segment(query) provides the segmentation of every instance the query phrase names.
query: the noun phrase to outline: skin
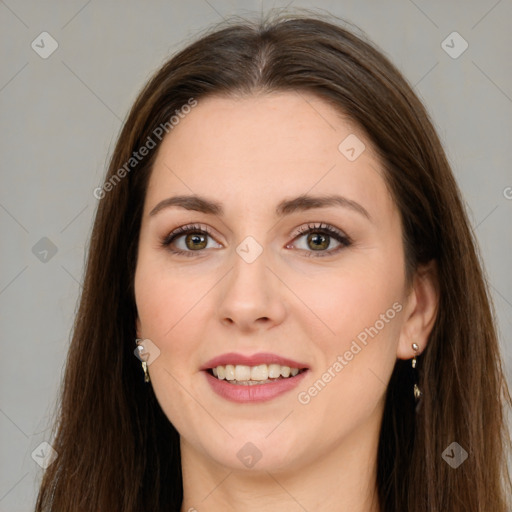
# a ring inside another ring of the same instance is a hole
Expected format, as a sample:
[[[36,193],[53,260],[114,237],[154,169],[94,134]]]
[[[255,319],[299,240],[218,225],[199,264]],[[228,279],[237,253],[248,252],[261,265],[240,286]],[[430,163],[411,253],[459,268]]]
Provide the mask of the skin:
[[[311,510],[369,512],[379,511],[376,495],[376,456],[386,388],[397,358],[412,359],[414,341],[423,351],[434,323],[438,300],[434,267],[421,268],[410,287],[406,286],[400,216],[384,182],[382,167],[364,133],[325,102],[309,93],[282,92],[238,98],[212,97],[201,101],[163,140],[151,175],[144,206],[135,279],[138,337],[149,339],[160,352],[148,367],[152,385],[162,410],[180,433],[184,487],[183,511]],[[267,402],[243,404],[231,402],[213,393],[200,367],[211,358],[227,352],[248,354],[270,352],[306,363],[311,368],[299,387]],[[280,218],[274,213],[278,202],[303,194],[326,195],[335,192],[357,202],[367,210],[371,219],[349,208],[333,206],[297,211]],[[220,202],[226,210],[223,217],[171,206],[151,216],[149,212],[161,201],[171,196],[194,193]],[[340,244],[333,237],[321,257],[306,235],[296,234],[297,228],[322,221],[349,236],[353,243],[334,253]],[[198,249],[183,234],[172,246],[193,253],[191,257],[174,254],[160,243],[174,229],[191,223],[209,226],[213,233],[206,248]],[[364,346],[339,372],[333,372],[333,363],[350,348],[353,341],[398,302],[402,309]],[[355,134],[367,147],[355,161],[349,161],[337,148],[349,134]],[[250,235],[264,250],[250,265],[235,250]],[[306,391],[330,368],[334,376],[306,405],[299,402],[297,393]],[[236,454],[249,441],[261,452],[261,458],[251,469],[244,466]]]

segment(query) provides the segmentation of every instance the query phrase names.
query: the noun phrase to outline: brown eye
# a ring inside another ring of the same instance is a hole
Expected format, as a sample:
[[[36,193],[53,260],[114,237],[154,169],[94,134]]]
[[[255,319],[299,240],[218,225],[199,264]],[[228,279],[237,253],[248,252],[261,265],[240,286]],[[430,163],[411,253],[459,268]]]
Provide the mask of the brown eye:
[[[186,235],[185,239],[185,243],[187,248],[193,250],[200,249],[204,249],[207,244],[207,236],[199,233],[191,233]]]
[[[328,224],[320,223],[318,224],[309,224],[299,229],[295,234],[295,238],[294,247],[301,250],[304,256],[313,256],[317,257],[333,255],[344,249],[352,244],[352,240],[346,235],[338,229]]]
[[[330,236],[320,233],[310,233],[307,237],[307,241],[308,247],[314,250],[323,250],[328,248],[330,243]]]
[[[176,255],[191,256],[198,257],[196,256],[207,254],[207,249],[218,248],[222,248],[222,245],[216,242],[209,227],[197,224],[179,227],[161,240],[161,245]]]

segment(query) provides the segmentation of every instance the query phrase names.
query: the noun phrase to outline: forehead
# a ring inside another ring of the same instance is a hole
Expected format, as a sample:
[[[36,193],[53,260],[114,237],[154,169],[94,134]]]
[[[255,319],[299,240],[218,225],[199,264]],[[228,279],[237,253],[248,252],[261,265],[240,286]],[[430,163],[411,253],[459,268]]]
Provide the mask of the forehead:
[[[146,210],[159,201],[172,194],[198,194],[212,196],[221,201],[240,209],[252,209],[273,206],[285,197],[309,193],[322,194],[339,193],[365,204],[369,211],[374,210],[376,215],[382,215],[382,209],[393,214],[394,206],[385,183],[382,167],[365,133],[353,122],[322,99],[303,91],[291,91],[235,98],[214,96],[198,100],[198,104],[186,114],[164,139],[158,151],[148,186]]]

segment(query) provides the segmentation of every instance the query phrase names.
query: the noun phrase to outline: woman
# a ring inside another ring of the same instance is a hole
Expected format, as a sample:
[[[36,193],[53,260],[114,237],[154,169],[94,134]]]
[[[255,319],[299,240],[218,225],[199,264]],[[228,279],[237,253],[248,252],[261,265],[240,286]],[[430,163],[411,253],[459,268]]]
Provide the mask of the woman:
[[[441,145],[425,109],[396,68],[367,41],[318,17],[280,17],[259,23],[237,22],[216,28],[169,60],[141,91],[122,130],[103,186],[94,191],[99,203],[91,241],[83,291],[67,365],[60,412],[52,445],[59,455],[44,475],[36,511],[118,510],[123,511],[261,510],[440,511],[506,511],[511,482],[506,464],[510,438],[503,408],[512,404],[501,364],[489,295],[461,197]]]

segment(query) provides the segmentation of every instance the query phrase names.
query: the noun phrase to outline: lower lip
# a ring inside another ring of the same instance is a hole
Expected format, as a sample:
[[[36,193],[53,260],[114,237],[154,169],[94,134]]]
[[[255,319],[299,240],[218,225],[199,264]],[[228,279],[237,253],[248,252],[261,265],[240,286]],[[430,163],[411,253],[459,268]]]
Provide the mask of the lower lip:
[[[280,379],[271,383],[250,385],[243,385],[231,384],[224,380],[220,380],[212,375],[207,371],[204,372],[208,381],[214,392],[226,399],[239,403],[248,403],[268,401],[293,389],[302,381],[308,370],[298,373],[295,377],[291,377],[284,379]]]

